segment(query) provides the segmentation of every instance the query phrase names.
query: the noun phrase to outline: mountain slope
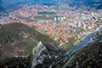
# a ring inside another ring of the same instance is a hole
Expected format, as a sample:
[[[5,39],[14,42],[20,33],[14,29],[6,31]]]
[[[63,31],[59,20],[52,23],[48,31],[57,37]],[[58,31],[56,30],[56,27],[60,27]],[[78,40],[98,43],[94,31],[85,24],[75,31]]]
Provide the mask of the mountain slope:
[[[102,56],[102,42],[96,42],[88,44],[89,46],[83,48],[78,52],[74,55],[74,57],[71,61],[66,68],[75,68],[77,66],[80,68],[101,68],[102,66],[102,58],[101,60]]]
[[[38,68],[47,67],[47,68],[52,64],[55,59],[55,56],[60,54],[64,54],[65,52],[65,51],[57,47],[58,43],[57,43],[48,36],[44,35],[40,33],[35,29],[23,24],[19,23],[13,23],[11,24],[1,25],[0,28],[0,68],[5,68],[7,66],[9,68],[17,68],[15,67],[24,68],[29,68],[33,67]]]
[[[11,23],[13,24],[9,24],[1,26],[0,33],[0,46],[1,50],[0,54],[1,52],[1,57],[0,59],[3,59],[9,57],[9,58],[15,56],[28,56],[32,53],[32,49],[36,46],[36,44],[40,41],[45,45],[50,52],[52,54],[56,53],[58,51],[57,48],[58,50],[57,46],[58,44],[53,40],[48,37],[50,36],[46,36],[40,33],[34,29],[31,28],[27,26],[20,23]]]

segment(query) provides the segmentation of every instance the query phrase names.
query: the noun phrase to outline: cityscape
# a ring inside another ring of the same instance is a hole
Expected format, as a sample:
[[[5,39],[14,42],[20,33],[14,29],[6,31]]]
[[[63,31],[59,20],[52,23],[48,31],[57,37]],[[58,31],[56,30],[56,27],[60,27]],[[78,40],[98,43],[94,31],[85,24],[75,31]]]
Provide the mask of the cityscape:
[[[102,14],[101,9],[99,10],[91,9],[88,11],[84,5],[83,8],[78,8],[77,10],[74,6],[74,8],[67,5],[67,4],[59,6],[41,6],[37,4],[38,5],[19,5],[24,7],[19,9],[18,9],[11,12],[8,13],[10,14],[2,13],[0,14],[2,15],[0,20],[0,24],[6,24],[14,22],[19,22],[25,24],[29,26],[36,26],[36,28],[37,30],[45,35],[48,35],[56,41],[60,43],[60,45],[62,45],[66,43],[64,42],[68,42],[68,38],[76,37],[75,38],[75,39],[80,40],[84,39],[89,33],[95,31],[93,30],[97,30],[100,27],[102,27]]]

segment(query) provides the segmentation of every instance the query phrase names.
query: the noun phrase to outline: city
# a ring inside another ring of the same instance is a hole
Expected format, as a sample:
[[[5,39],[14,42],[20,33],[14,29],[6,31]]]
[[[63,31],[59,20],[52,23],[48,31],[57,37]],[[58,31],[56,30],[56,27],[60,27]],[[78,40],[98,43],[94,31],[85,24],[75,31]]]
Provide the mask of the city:
[[[102,55],[102,0],[52,0],[21,0],[10,0],[12,1],[6,0],[0,0],[0,68],[101,68],[102,66],[102,59],[101,61]]]
[[[15,22],[20,22],[29,26],[36,26],[36,28],[37,30],[45,35],[50,35],[48,36],[61,44],[58,46],[65,44],[67,41],[68,43],[68,38],[76,37],[74,38],[77,40],[81,40],[87,37],[85,36],[87,35],[91,32],[93,32],[93,30],[97,30],[97,28],[102,27],[102,14],[101,9],[99,10],[92,9],[88,11],[87,9],[83,9],[87,7],[83,6],[83,8],[76,9],[75,7],[73,8],[67,5],[67,4],[59,6],[44,6],[46,5],[41,6],[37,4],[38,5],[23,5],[23,8],[15,10],[11,12],[10,11],[8,16],[5,12],[2,18],[1,16],[0,23],[1,24],[5,24]]]

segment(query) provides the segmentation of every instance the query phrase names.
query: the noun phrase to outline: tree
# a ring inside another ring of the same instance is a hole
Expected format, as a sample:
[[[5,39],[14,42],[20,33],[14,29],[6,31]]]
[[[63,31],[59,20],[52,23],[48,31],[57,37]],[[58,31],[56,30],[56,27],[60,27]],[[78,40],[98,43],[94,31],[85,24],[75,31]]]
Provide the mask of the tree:
[[[52,38],[52,35],[49,35],[50,38]]]

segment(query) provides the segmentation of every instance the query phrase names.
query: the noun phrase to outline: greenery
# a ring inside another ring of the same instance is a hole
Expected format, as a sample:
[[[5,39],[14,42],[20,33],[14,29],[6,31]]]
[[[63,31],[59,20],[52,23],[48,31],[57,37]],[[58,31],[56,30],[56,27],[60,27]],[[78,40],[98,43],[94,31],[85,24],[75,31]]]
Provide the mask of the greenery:
[[[45,15],[41,15],[43,16],[36,16],[33,18],[38,19],[44,19],[45,20],[54,19],[54,16],[45,17],[47,16]]]
[[[51,15],[56,14],[54,12],[50,12],[42,11],[43,12],[38,12],[38,14],[40,14]]]
[[[45,44],[54,43],[56,45],[58,45],[56,42],[47,35],[44,35],[37,31],[36,32],[35,36],[36,40],[40,41],[44,44],[47,45]]]
[[[26,56],[27,58],[30,54],[31,55],[33,49],[37,44],[37,43],[41,41],[45,46],[49,47],[52,46],[48,44],[50,43],[56,46],[59,44],[57,43],[52,39],[48,36],[42,34],[33,28],[30,27],[20,23],[14,23],[5,25],[0,26],[2,27],[0,30],[0,43],[2,46],[1,47],[5,48],[8,53],[10,49],[14,50],[12,49],[16,47],[20,47],[24,48],[24,55],[22,51],[21,52],[17,52],[17,54],[21,56]],[[10,46],[11,45],[13,46]],[[7,48],[9,49],[6,49]]]
[[[65,44],[61,46],[64,46],[65,50],[66,48],[68,52],[69,51],[76,45],[74,44],[76,41],[75,37],[71,37],[73,38],[68,38],[68,42],[65,42]]]
[[[100,42],[96,41],[98,42],[93,42],[89,44],[87,44],[89,45],[79,50],[74,56],[75,56],[72,60],[68,65],[67,67],[69,68],[73,67],[71,68],[75,68],[76,66],[76,62],[79,62],[79,67],[81,68],[85,67],[86,68],[90,68],[88,67],[93,68],[100,68],[100,64],[102,63],[100,60],[102,58],[98,55],[102,55],[102,53],[100,51],[102,47],[101,46],[101,42]]]

